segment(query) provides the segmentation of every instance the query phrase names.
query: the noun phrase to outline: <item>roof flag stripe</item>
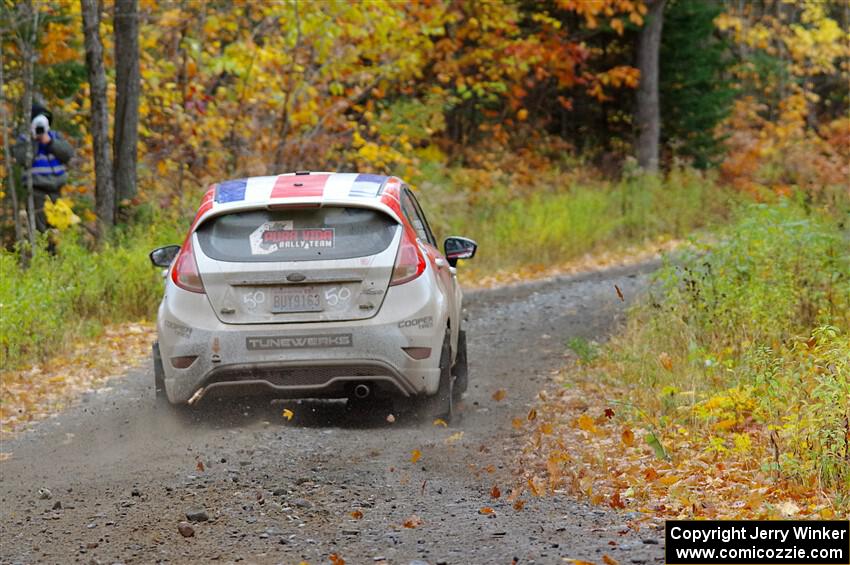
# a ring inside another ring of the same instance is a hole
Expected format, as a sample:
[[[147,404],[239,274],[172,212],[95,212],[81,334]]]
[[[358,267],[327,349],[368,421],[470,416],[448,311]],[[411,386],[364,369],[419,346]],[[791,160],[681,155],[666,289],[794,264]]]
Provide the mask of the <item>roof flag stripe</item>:
[[[354,181],[348,196],[353,197],[376,197],[381,186],[386,180],[386,176],[370,174],[359,174]]]
[[[271,198],[304,197],[321,197],[324,191],[324,187],[330,175],[326,174],[308,174],[306,175],[282,175],[278,176],[271,193]]]
[[[234,202],[244,200],[247,183],[247,179],[239,179],[222,182],[217,186],[215,198],[215,202],[220,203]]]
[[[323,200],[345,199],[348,196],[354,182],[358,175],[355,173],[338,173],[330,176],[324,188]]]
[[[253,177],[249,179],[245,195],[245,202],[264,202],[268,200],[278,177],[276,176],[265,176],[261,177]]]

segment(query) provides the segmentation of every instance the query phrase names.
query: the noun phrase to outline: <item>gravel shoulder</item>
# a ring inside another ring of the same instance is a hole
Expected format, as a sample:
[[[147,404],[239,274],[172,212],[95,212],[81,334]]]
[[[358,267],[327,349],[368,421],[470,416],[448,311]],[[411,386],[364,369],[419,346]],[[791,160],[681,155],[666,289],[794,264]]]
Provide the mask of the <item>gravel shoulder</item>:
[[[186,415],[155,407],[150,369],[138,370],[86,395],[79,404],[41,423],[2,447],[15,455],[0,464],[0,563],[134,563],[167,562],[326,563],[332,553],[352,563],[553,563],[576,559],[600,563],[604,553],[621,563],[662,563],[661,532],[629,532],[625,515],[562,496],[525,498],[525,507],[517,512],[506,499],[514,479],[515,456],[524,439],[511,427],[511,418],[526,415],[538,392],[550,385],[549,374],[564,364],[565,343],[573,336],[603,340],[623,318],[628,302],[641,292],[657,262],[466,294],[471,380],[457,421],[448,428],[395,415],[389,405],[377,405],[366,411],[348,411],[341,402],[270,403],[262,400],[210,401]],[[192,537],[181,536],[177,525],[195,510],[203,512],[192,525]],[[508,392],[501,402],[491,397],[498,388]],[[504,493],[498,500],[490,497],[494,484]],[[285,407],[295,414],[290,422],[280,415]],[[627,301],[619,300],[614,284],[621,289]],[[492,514],[480,514],[482,507],[492,507]]]

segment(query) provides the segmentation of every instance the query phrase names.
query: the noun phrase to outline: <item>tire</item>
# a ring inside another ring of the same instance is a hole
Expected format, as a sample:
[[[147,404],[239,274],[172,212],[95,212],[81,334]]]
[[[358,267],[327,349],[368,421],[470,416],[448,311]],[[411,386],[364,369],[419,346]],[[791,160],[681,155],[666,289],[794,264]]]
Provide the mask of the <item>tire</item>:
[[[436,419],[437,418],[443,419],[445,422],[450,423],[453,416],[455,396],[453,392],[454,377],[452,374],[451,357],[450,335],[447,331],[442,347],[440,361],[440,379],[438,389],[436,394],[424,397],[421,406],[421,412],[424,417]]]
[[[467,343],[466,332],[461,330],[458,337],[457,352],[455,363],[452,369],[453,377],[454,375],[453,392],[455,401],[459,400],[467,390],[469,381],[468,376]]]
[[[162,402],[168,402],[165,387],[165,377],[163,365],[158,342],[155,342],[152,347],[152,354],[155,394],[157,401]]]

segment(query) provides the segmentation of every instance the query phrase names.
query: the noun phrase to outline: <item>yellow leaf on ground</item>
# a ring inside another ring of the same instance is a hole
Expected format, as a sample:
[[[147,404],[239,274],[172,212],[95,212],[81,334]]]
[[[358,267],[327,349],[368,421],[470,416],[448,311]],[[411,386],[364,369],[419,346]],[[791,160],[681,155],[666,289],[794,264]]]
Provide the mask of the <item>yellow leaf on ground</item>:
[[[502,400],[506,397],[506,393],[505,389],[498,389],[492,394],[492,398],[493,400],[498,402]]]
[[[578,428],[591,433],[595,433],[597,430],[593,418],[586,414],[582,414],[576,421],[576,425]]]
[[[416,463],[421,457],[421,453],[419,449],[415,449],[411,452],[411,456],[410,460],[412,463]]]
[[[452,444],[462,439],[464,433],[463,431],[459,431],[446,438],[445,443],[448,444]]]
[[[282,413],[282,417],[286,419],[287,421],[291,421],[294,415],[294,413],[289,409],[284,409]]]
[[[490,507],[484,507],[480,509],[479,510],[479,514],[487,515],[495,513],[494,509]]]
[[[438,418],[433,421],[433,426],[438,426],[447,427],[447,424],[445,420]]]

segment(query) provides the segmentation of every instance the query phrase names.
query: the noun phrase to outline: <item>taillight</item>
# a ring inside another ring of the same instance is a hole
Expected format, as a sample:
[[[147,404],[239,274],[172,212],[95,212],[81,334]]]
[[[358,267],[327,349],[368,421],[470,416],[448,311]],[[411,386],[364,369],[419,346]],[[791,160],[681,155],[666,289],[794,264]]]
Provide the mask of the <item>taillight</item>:
[[[425,259],[421,252],[415,239],[411,237],[407,230],[403,230],[403,235],[390,282],[390,286],[402,284],[410,281],[416,278],[424,272],[426,266]]]
[[[191,233],[187,239],[178,255],[172,268],[172,279],[175,284],[181,288],[190,292],[201,293],[205,292],[194,255]]]

